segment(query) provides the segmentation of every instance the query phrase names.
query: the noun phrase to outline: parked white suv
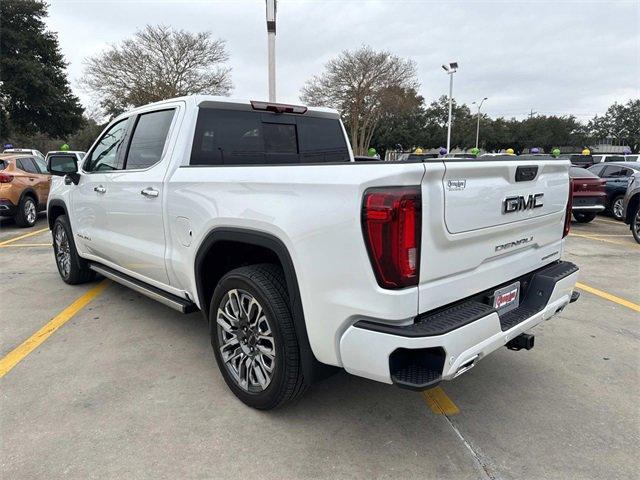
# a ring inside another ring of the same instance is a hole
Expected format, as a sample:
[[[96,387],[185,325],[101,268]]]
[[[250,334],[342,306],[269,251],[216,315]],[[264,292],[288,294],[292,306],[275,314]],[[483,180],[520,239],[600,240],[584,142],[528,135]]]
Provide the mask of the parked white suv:
[[[524,333],[559,312],[574,299],[578,267],[560,259],[570,220],[569,161],[527,156],[506,156],[487,159],[436,158],[418,162],[355,162],[339,115],[331,110],[194,95],[149,105],[116,117],[90,149],[79,168],[50,158],[49,169],[56,177],[47,209],[58,269],[63,280],[71,284],[92,280],[96,271],[185,313],[200,309],[209,323],[212,345],[222,375],[232,391],[247,405],[268,410],[299,396],[310,383],[340,368],[356,375],[412,389],[423,389],[460,375],[498,347],[531,349],[534,337]]]

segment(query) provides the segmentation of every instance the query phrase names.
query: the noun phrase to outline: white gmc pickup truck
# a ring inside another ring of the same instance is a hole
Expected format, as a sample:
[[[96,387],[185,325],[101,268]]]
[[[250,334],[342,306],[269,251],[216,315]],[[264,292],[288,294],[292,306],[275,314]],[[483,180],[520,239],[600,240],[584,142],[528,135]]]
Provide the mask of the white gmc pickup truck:
[[[237,398],[254,408],[271,409],[298,397],[308,385],[341,367],[352,374],[410,389],[424,389],[462,374],[502,345],[515,350],[533,347],[533,336],[524,332],[556,314],[576,298],[577,266],[560,259],[571,216],[568,161],[538,156],[430,159],[424,162],[355,162],[337,111],[204,96],[191,96],[148,105],[119,116],[109,124],[78,166],[73,158],[56,157],[47,167],[56,177],[49,196],[48,215],[59,274],[70,285],[90,281],[97,272],[184,313],[200,309],[209,323],[211,341],[220,372]]]

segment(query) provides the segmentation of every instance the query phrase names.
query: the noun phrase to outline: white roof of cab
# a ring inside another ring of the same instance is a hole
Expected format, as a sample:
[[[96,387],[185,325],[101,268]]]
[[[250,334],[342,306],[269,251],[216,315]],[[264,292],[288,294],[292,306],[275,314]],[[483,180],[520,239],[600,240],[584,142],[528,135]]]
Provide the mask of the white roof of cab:
[[[251,100],[236,99],[228,97],[208,95],[192,95],[187,96],[173,98],[138,107],[127,112],[123,115],[134,113],[140,110],[146,110],[150,107],[160,106],[178,101],[183,101],[199,107],[199,106],[221,108],[236,110],[252,110]],[[339,113],[334,109],[319,107],[309,107],[306,113],[301,115],[315,116],[319,116],[335,118],[339,118]],[[285,102],[267,102],[259,99],[260,102],[271,103],[280,103],[289,104]],[[299,104],[291,104],[294,105],[301,105]]]

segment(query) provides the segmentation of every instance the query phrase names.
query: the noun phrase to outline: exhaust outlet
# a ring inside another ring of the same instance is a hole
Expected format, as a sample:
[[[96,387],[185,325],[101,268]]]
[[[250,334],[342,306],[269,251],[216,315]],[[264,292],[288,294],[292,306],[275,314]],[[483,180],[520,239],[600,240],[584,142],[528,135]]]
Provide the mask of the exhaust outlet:
[[[534,346],[534,335],[530,334],[522,333],[507,343],[506,346],[509,350],[519,351],[520,349],[531,350]]]

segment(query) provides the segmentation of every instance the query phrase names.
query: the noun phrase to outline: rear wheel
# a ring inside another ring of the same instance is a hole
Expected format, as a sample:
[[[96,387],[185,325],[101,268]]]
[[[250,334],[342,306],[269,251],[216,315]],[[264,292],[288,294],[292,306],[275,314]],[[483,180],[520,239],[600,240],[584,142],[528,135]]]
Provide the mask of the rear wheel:
[[[612,214],[616,220],[618,220],[622,221],[623,219],[623,196],[621,195],[616,197],[615,197],[611,204],[611,210]]]
[[[21,227],[31,227],[35,225],[37,218],[37,208],[35,200],[32,197],[25,195],[21,200],[19,204],[15,219],[16,224]]]
[[[52,232],[53,238],[53,245],[57,268],[61,277],[65,283],[74,285],[89,282],[95,278],[96,273],[90,269],[86,261],[79,257],[73,239],[68,219],[65,215],[61,215],[55,220]]]
[[[631,218],[631,230],[633,235],[636,242],[640,243],[640,205],[638,205],[634,213]]]
[[[574,219],[579,223],[588,223],[592,221],[596,218],[596,214],[594,213],[588,213],[574,212],[573,215]]]
[[[248,406],[266,410],[278,407],[300,396],[307,389],[302,374],[299,348],[292,318],[286,284],[280,267],[269,264],[260,264],[238,268],[226,274],[219,282],[213,295],[209,313],[211,342],[219,368],[225,381],[234,394]]]

